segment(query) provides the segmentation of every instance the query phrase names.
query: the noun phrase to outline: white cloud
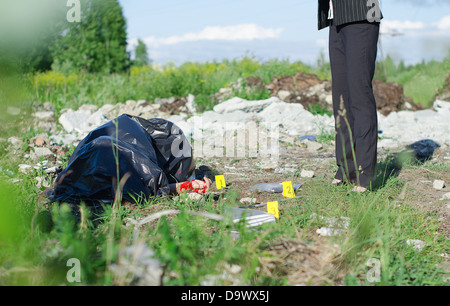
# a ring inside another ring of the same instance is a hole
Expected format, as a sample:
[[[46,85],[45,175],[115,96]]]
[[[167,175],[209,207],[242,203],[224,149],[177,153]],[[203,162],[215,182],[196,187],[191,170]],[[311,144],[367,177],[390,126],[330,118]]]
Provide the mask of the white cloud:
[[[450,15],[443,17],[436,25],[439,30],[450,30]]]
[[[225,26],[208,26],[198,32],[190,32],[183,35],[175,35],[173,36],[160,38],[153,36],[148,37],[142,40],[148,45],[154,47],[161,45],[171,45],[184,42],[190,42],[204,40],[226,40],[230,41],[245,40],[263,39],[278,38],[284,30],[283,28],[265,28],[255,24],[239,24],[241,25]],[[136,44],[136,40],[130,40],[130,45]]]
[[[316,41],[316,45],[321,48],[326,48],[328,45],[328,40],[324,39],[317,39]]]
[[[410,30],[419,30],[425,28],[425,24],[422,22],[415,22],[407,20],[407,21],[390,20],[386,20],[381,23],[381,32],[401,31]]]

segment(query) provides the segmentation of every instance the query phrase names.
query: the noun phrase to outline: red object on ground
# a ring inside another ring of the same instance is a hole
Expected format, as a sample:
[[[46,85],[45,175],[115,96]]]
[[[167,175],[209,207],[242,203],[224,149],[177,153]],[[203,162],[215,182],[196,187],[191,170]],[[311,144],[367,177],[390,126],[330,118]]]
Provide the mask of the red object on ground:
[[[192,183],[196,180],[191,180],[193,181],[187,181],[180,184],[180,192],[184,192],[185,191],[190,190],[194,191],[198,193],[206,193],[207,186],[206,185],[202,188],[194,188]]]

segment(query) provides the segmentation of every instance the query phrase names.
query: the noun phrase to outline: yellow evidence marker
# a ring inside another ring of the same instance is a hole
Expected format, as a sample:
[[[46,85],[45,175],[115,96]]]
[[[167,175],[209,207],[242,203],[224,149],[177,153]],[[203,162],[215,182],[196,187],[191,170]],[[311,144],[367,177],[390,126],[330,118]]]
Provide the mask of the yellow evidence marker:
[[[294,198],[296,196],[294,190],[293,186],[291,181],[287,181],[289,182],[284,182],[282,183],[283,187],[283,196],[289,198]]]
[[[279,219],[279,206],[277,201],[273,202],[268,202],[267,205],[267,212],[275,216],[275,218]]]
[[[217,175],[219,176],[215,176],[216,184],[216,188],[219,190],[225,187],[226,187],[226,185],[224,175]]]

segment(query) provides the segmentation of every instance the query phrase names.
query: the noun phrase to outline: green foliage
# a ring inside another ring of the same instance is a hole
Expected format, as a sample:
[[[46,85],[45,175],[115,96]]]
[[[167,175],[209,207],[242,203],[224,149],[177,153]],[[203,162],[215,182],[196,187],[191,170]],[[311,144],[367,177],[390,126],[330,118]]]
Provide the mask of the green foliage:
[[[136,47],[135,48],[135,58],[132,63],[133,66],[140,67],[149,65],[151,62],[148,56],[148,52],[146,44],[140,39],[138,39],[138,43]]]
[[[397,64],[391,57],[387,56],[385,60],[378,63],[377,67],[376,78],[385,81],[398,83],[403,85],[405,96],[412,98],[414,102],[426,107],[430,106],[436,96],[444,86],[446,77],[449,75],[450,67],[450,57],[445,58],[442,62],[437,61],[423,62],[415,65],[407,66],[401,61]]]
[[[129,56],[126,50],[127,41],[126,26],[126,22],[122,12],[122,9],[117,0],[81,0],[81,22],[68,23],[68,28],[63,32],[61,37],[53,48],[54,62],[53,69],[61,71],[76,71],[99,72],[122,72],[129,68]]]

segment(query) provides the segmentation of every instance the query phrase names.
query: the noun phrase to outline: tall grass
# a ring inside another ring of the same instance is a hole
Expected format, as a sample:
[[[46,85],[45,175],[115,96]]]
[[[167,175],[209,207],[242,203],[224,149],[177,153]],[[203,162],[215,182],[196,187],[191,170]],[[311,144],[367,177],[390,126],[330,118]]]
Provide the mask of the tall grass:
[[[197,97],[197,102],[202,110],[212,109],[215,101],[210,98],[222,88],[242,77],[245,81],[247,77],[252,76],[260,77],[265,84],[271,82],[275,76],[286,75],[293,75],[298,72],[316,73],[323,79],[328,78],[327,72],[322,68],[314,68],[299,62],[292,63],[288,61],[274,60],[263,63],[249,57],[219,62],[195,63],[185,63],[177,67],[171,64],[160,66],[133,67],[128,74],[91,74],[83,73],[66,75],[60,72],[52,71],[30,75],[28,75],[28,86],[35,100],[43,102],[48,101],[60,108],[77,108],[86,103],[98,105],[121,103],[131,99],[136,100],[144,99],[152,102],[155,98],[182,97],[192,94]],[[250,93],[244,91],[235,93],[238,95],[255,98],[266,97],[271,93],[257,90]]]
[[[407,66],[401,61],[397,64],[391,57],[387,56],[385,60],[379,63],[377,67],[376,78],[384,81],[395,82],[403,85],[405,96],[412,98],[415,103],[420,104],[425,107],[430,106],[436,96],[445,85],[445,79],[450,73],[450,55],[442,61],[437,61],[433,60],[428,62],[423,62],[418,64]]]

